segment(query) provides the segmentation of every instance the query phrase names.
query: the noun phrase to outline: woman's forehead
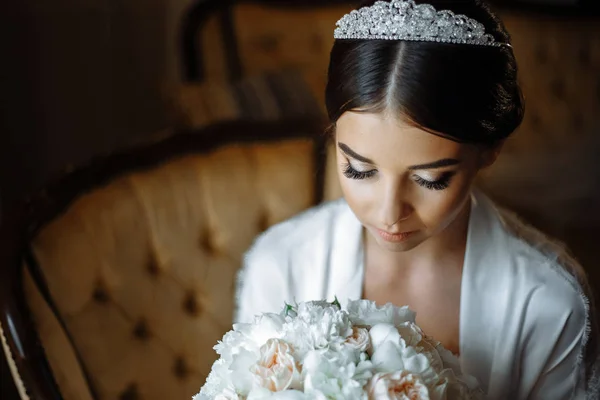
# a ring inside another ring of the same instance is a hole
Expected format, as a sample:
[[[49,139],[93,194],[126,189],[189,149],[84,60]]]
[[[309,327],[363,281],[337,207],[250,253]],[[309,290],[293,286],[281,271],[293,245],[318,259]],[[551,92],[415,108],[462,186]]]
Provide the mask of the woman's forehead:
[[[371,159],[377,163],[388,163],[402,158],[402,163],[417,164],[443,158],[460,158],[466,156],[465,152],[469,146],[435,135],[421,128],[417,127],[402,120],[386,114],[381,114],[358,112],[346,112],[341,116],[336,125],[336,140],[343,143],[359,154]]]

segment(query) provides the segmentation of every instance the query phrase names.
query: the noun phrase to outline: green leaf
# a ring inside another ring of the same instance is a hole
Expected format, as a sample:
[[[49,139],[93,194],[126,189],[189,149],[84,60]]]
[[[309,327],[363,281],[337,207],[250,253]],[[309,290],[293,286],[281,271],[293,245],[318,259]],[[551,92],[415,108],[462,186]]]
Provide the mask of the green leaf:
[[[284,315],[287,316],[288,316],[290,311],[294,311],[294,307],[286,302],[285,304],[284,311]]]
[[[341,310],[341,305],[338,300],[336,295],[335,297],[334,295],[334,300],[331,304],[340,308]]]

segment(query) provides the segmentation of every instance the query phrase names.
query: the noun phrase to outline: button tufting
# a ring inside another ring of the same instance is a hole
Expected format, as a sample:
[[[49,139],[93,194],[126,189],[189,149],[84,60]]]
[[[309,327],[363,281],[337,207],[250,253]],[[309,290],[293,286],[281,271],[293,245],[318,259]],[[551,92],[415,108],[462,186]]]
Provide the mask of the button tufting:
[[[96,287],[93,292],[92,296],[94,301],[104,304],[109,302],[110,301],[110,297],[105,287],[102,283],[98,283]]]
[[[182,380],[186,379],[189,375],[190,374],[190,370],[184,358],[180,356],[175,359],[175,362],[173,368],[173,372],[176,378]]]
[[[204,251],[210,255],[214,255],[218,254],[218,250],[216,245],[214,241],[214,233],[207,229],[200,235],[200,246]]]
[[[265,213],[261,213],[257,223],[258,229],[259,232],[263,232],[267,230],[270,226],[269,219],[268,215]]]
[[[138,391],[137,384],[133,383],[131,383],[119,396],[119,400],[136,400],[140,399],[139,393]]]
[[[540,117],[537,113],[533,112],[530,111],[529,117],[530,123],[533,129],[537,130],[541,128],[542,122],[541,118]]]
[[[256,45],[260,51],[267,53],[273,53],[277,51],[279,46],[279,36],[272,34],[265,34],[257,39]]]
[[[193,291],[189,291],[184,298],[182,305],[184,312],[190,316],[195,317],[199,316],[202,310],[202,306],[199,302],[195,292]]]
[[[152,336],[147,323],[146,321],[142,319],[135,325],[133,332],[133,334],[135,338],[140,340],[141,341],[146,341]]]
[[[310,39],[310,47],[313,52],[318,53],[322,52],[324,48],[324,45],[322,36],[318,34],[313,34]]]
[[[549,58],[548,55],[548,50],[546,46],[542,44],[538,44],[535,49],[534,53],[537,60],[539,64],[545,64],[547,63]]]
[[[571,116],[571,124],[574,130],[576,131],[580,131],[584,129],[584,118],[580,111],[574,111]]]
[[[591,44],[589,40],[590,39],[584,39],[582,38],[580,43],[580,47],[578,52],[578,56],[580,64],[585,67],[587,67],[591,65]]]
[[[551,83],[551,91],[554,97],[559,100],[564,100],[565,98],[566,91],[565,87],[565,83],[563,80],[556,78]]]
[[[155,257],[151,255],[146,267],[148,274],[154,278],[158,277],[160,273],[160,269],[158,263],[158,262]]]

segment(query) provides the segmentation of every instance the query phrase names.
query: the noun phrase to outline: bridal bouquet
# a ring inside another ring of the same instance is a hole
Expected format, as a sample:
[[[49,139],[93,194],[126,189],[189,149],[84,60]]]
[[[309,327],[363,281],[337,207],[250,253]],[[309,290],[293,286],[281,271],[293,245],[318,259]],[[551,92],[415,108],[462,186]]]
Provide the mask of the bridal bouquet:
[[[253,323],[236,324],[214,348],[220,357],[214,364],[205,384],[193,400],[317,399],[345,399],[350,400],[391,399],[424,400],[480,399],[483,395],[474,378],[462,374],[456,357],[423,333],[415,323],[415,313],[405,307],[396,307],[390,304],[380,307],[367,300],[350,301],[346,309],[342,310],[337,300],[333,302],[317,301],[286,305],[280,314],[266,313],[256,317]]]

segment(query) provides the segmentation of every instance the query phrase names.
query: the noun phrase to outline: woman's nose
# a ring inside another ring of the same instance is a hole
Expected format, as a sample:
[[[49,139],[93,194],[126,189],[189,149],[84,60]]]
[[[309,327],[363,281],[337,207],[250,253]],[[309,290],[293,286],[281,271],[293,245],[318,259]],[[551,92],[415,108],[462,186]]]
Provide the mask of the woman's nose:
[[[401,211],[390,213],[388,213],[383,222],[384,226],[388,231],[392,230],[394,226],[400,222],[407,220],[410,216],[412,212],[412,208],[408,204],[404,203],[398,206]]]
[[[399,222],[407,220],[413,212],[413,209],[409,202],[404,197],[402,188],[397,184],[395,185],[390,185],[386,190],[383,197],[383,202],[381,205],[381,214],[380,219],[386,230],[390,230]]]

